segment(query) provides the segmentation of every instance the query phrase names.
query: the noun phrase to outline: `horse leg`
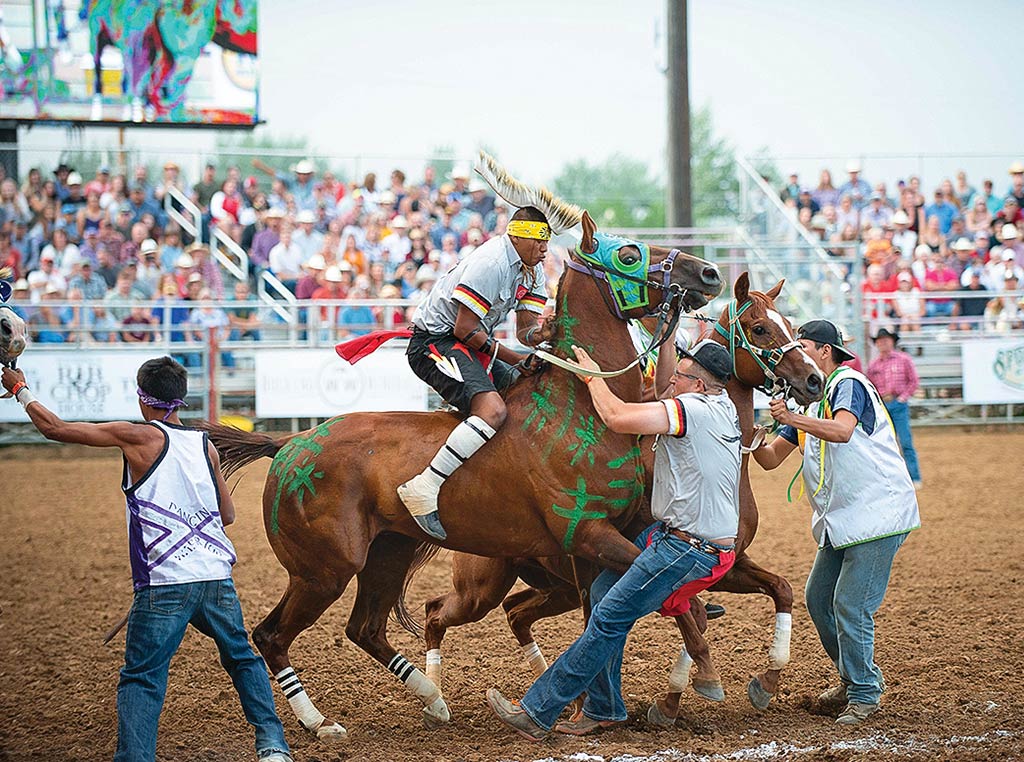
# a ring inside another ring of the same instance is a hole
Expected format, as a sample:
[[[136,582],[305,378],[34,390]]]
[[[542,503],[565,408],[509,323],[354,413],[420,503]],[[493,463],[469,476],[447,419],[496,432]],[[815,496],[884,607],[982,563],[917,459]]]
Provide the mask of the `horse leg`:
[[[528,588],[506,597],[502,604],[510,627],[519,644],[524,657],[531,668],[535,677],[539,677],[547,668],[547,662],[534,638],[532,631],[532,625],[541,619],[552,617],[578,608],[581,604],[579,595],[574,587],[567,585],[561,585],[548,589]]]
[[[479,620],[496,608],[514,584],[517,577],[511,559],[491,559],[467,554],[459,553],[454,555],[452,563],[452,590],[427,602],[425,606],[424,636],[426,648],[426,675],[441,690],[441,646],[447,628]]]
[[[684,645],[669,676],[668,690],[664,697],[655,701],[648,710],[648,720],[653,724],[665,726],[673,725],[678,714],[680,700],[690,679],[691,666],[697,664],[697,672],[693,679],[694,691],[704,697],[717,702],[724,701],[724,692],[719,674],[714,666],[703,631],[706,627],[706,619],[702,619],[705,628],[700,627],[692,611],[674,618],[684,640]]]
[[[776,618],[773,641],[769,651],[768,669],[759,675],[754,676],[748,685],[748,695],[752,704],[759,709],[766,709],[778,689],[782,670],[789,661],[792,624],[793,590],[786,579],[762,568],[743,553],[737,558],[733,567],[715,586],[716,590],[743,594],[758,593],[769,596],[775,604]]]
[[[290,576],[289,584],[280,602],[252,633],[252,639],[263,656],[302,727],[321,740],[332,741],[343,739],[347,733],[344,727],[324,717],[312,703],[291,665],[288,654],[289,647],[299,633],[311,626],[334,601],[341,595],[352,575],[336,577],[327,585],[318,580],[308,580],[294,575]]]
[[[358,592],[346,630],[346,636],[395,675],[424,705],[424,723],[429,729],[450,722],[450,713],[438,687],[394,648],[387,639],[386,628],[388,617],[400,598],[418,543],[415,539],[402,535],[387,533],[378,536],[370,546],[365,566],[358,574]]]

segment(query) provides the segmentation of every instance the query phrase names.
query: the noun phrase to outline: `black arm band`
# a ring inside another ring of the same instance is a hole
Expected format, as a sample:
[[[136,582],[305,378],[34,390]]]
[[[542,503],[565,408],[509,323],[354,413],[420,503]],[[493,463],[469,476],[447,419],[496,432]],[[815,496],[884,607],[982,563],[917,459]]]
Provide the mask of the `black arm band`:
[[[471,348],[470,341],[475,335],[483,330],[482,326],[477,326],[464,337],[458,338],[462,343]],[[483,343],[477,350],[487,354],[491,354],[493,347],[492,340],[490,337],[486,337]]]

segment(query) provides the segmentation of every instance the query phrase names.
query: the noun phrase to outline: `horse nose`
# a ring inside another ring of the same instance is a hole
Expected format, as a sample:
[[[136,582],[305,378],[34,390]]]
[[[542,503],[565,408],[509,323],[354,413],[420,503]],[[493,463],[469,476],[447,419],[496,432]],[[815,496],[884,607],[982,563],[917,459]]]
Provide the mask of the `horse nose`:
[[[809,376],[806,383],[807,389],[810,393],[816,395],[820,393],[822,389],[822,382],[820,374],[816,373]]]
[[[708,286],[717,288],[721,286],[721,277],[717,267],[713,265],[708,265],[701,270],[701,278],[703,283]]]

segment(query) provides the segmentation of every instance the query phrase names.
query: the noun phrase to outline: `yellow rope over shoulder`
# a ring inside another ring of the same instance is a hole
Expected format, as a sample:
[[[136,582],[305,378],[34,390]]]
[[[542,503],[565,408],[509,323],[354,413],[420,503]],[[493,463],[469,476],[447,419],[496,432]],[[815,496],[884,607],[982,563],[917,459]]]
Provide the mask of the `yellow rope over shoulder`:
[[[551,239],[551,227],[545,222],[521,220],[511,220],[507,226],[507,234],[515,237],[546,241]]]

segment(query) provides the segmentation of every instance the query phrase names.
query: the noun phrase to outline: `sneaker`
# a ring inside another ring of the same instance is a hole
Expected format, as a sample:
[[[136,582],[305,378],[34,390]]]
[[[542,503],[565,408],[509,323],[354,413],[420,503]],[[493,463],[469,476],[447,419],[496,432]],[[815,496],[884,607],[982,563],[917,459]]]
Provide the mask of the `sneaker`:
[[[825,691],[819,695],[817,701],[824,708],[838,710],[847,704],[847,688],[845,683],[841,683]]]
[[[579,710],[570,720],[566,721],[560,722],[555,726],[554,730],[560,733],[579,736],[586,735],[603,730],[610,729],[625,724],[625,721],[603,720],[597,720],[589,717]]]
[[[487,702],[492,710],[502,722],[514,730],[522,737],[533,742],[538,742],[544,739],[548,734],[546,730],[534,722],[516,702],[509,702],[496,688],[490,688],[486,694]]]
[[[869,704],[849,702],[836,721],[837,724],[852,725],[858,725],[880,709],[880,704]]]
[[[437,503],[438,491],[428,484],[426,478],[422,473],[399,486],[397,491],[400,498],[421,529],[430,536],[438,540],[446,540],[446,533],[438,517],[438,507]]]
[[[274,751],[264,756],[262,755],[258,757],[259,762],[293,762],[292,758],[288,753]]]

